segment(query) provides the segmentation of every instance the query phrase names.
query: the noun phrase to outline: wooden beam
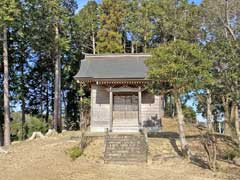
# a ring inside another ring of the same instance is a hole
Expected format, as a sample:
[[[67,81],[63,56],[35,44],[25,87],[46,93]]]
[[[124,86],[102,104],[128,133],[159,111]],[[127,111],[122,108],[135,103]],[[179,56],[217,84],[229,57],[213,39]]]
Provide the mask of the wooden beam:
[[[143,84],[143,85],[148,83],[150,81],[98,81],[96,82],[100,85],[110,85],[110,84],[114,85],[118,84],[116,85],[121,84],[125,84],[132,85]]]
[[[109,92],[110,106],[110,118],[109,127],[110,133],[112,131],[113,121],[113,96],[112,87],[109,88]]]
[[[136,94],[139,90],[139,88],[125,87],[120,87],[118,88],[112,88],[111,91],[114,92],[136,92]],[[110,89],[108,88],[105,90],[110,91]],[[144,89],[141,89],[142,92]]]
[[[139,86],[138,91],[138,118],[140,127],[142,130],[143,124],[141,116],[142,113],[141,112],[142,96],[142,90],[141,86]]]

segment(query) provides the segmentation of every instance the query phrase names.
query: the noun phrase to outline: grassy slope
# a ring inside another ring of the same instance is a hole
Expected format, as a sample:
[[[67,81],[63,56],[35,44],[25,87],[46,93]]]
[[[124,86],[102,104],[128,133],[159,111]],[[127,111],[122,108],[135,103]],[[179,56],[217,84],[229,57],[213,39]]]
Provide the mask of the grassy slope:
[[[37,180],[88,180],[92,179],[123,180],[121,179],[132,180],[164,179],[171,180],[228,180],[226,179],[236,180],[240,179],[240,174],[235,173],[240,171],[236,166],[223,163],[221,165],[223,172],[212,173],[212,172],[192,163],[190,163],[178,156],[177,149],[175,145],[179,144],[178,139],[172,138],[159,138],[157,137],[149,138],[149,162],[147,165],[135,166],[128,166],[106,165],[103,164],[104,139],[102,138],[94,139],[86,149],[83,156],[74,161],[73,161],[66,155],[65,151],[69,148],[78,145],[78,141],[70,139],[73,136],[78,136],[81,132],[66,132],[66,133],[44,139],[39,139],[31,141],[16,143],[11,147],[8,154],[0,154],[0,179],[6,179],[11,180],[15,179],[22,180],[28,180],[32,179]],[[165,119],[163,122],[164,130],[173,134],[177,133],[176,121]],[[197,139],[188,139],[194,154],[204,155]],[[198,130],[191,125],[186,125],[187,135],[198,135]]]

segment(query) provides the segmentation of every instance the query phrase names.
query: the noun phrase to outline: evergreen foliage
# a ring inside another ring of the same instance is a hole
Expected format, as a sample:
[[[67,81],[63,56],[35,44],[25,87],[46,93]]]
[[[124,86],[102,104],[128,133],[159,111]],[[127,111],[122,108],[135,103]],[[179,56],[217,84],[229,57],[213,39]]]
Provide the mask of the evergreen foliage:
[[[121,53],[124,51],[123,47],[123,38],[122,33],[123,29],[122,28],[124,17],[126,13],[126,6],[127,8],[126,0],[119,1],[115,0],[103,0],[99,8],[100,14],[100,30],[98,31],[97,38],[97,51],[100,53]]]
[[[12,141],[17,140],[24,140],[32,136],[33,132],[40,132],[44,134],[47,132],[48,128],[47,122],[46,124],[43,120],[43,119],[32,116],[27,116],[27,119],[23,126],[22,125],[21,121],[17,120],[13,120],[11,123],[11,137]]]

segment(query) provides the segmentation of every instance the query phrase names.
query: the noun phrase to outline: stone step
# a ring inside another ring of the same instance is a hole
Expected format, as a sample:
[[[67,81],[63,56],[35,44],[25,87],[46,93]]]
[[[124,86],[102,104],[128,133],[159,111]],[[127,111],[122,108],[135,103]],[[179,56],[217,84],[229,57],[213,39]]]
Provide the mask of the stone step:
[[[130,126],[138,126],[138,123],[124,123],[120,122],[117,122],[113,123],[113,125],[117,125],[129,127]]]
[[[118,123],[138,123],[138,120],[113,120],[113,123],[117,122]]]
[[[138,127],[140,126],[136,123],[129,124],[119,123],[113,123],[113,126],[118,127]]]
[[[131,145],[142,145],[141,139],[136,139],[132,138],[129,140],[125,138],[121,139],[117,138],[113,139],[110,139],[110,141],[111,141],[113,145],[122,145],[126,146]]]
[[[131,128],[119,127],[113,127],[112,130],[114,132],[120,132],[118,133],[125,132],[139,132],[139,128],[137,127],[136,129],[135,127]]]
[[[128,163],[126,164],[142,163],[147,162],[147,149],[148,149],[146,141],[145,136],[138,134],[131,135],[121,134],[123,135],[120,134],[116,135],[109,135],[105,136],[105,146],[104,159],[105,163]]]

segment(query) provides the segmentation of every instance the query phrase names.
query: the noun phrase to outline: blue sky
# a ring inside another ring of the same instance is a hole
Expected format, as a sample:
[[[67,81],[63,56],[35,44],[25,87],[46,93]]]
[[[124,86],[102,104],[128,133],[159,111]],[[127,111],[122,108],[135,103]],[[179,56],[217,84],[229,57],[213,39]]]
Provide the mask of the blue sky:
[[[77,0],[79,9],[80,9],[90,0]],[[98,2],[101,0],[96,0]]]
[[[79,8],[80,9],[90,0],[77,0]],[[195,2],[196,4],[200,4],[202,0],[190,0],[188,1]],[[100,0],[97,0],[97,2],[100,2]]]

